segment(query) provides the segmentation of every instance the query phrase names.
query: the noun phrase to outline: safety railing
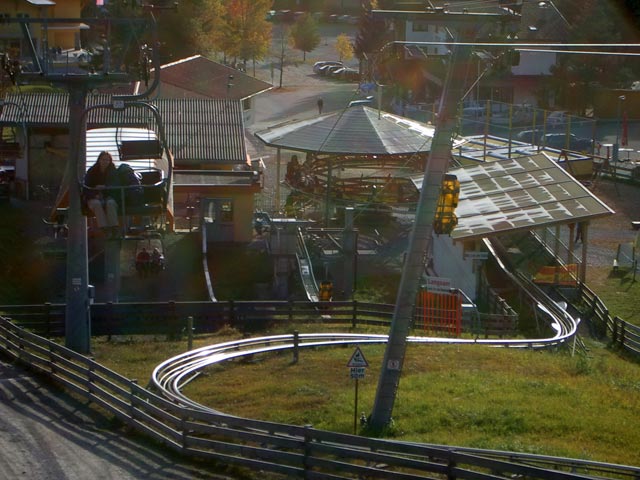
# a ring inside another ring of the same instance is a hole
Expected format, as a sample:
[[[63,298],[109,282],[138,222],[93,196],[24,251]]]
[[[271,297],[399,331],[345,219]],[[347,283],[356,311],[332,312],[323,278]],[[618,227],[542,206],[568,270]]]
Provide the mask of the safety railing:
[[[14,360],[27,364],[33,370],[48,377],[86,401],[92,402],[133,429],[184,455],[214,460],[227,464],[281,474],[289,478],[329,478],[338,479],[357,478],[412,479],[440,477],[483,480],[511,479],[517,476],[534,479],[555,480],[602,477],[636,479],[640,474],[640,468],[635,467],[548,456],[384,440],[321,430],[308,426],[297,426],[236,417],[197,408],[160,395],[108,369],[91,359],[16,326],[6,318],[0,318],[0,350]],[[262,341],[248,338],[243,354],[247,354]],[[222,347],[229,353],[240,345],[227,344]],[[343,341],[358,343],[364,339],[354,337]],[[323,339],[308,338],[309,346]],[[337,338],[326,337],[325,341],[342,341]],[[283,344],[291,339],[282,339]]]

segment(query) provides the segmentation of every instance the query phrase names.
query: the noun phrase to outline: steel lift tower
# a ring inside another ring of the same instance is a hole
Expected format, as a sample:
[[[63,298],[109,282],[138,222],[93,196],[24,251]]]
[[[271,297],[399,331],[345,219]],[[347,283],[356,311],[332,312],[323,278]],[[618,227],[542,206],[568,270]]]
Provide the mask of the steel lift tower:
[[[492,25],[504,28],[520,20],[520,16],[509,10],[495,13],[450,12],[440,8],[422,11],[373,10],[374,17],[406,21],[417,21],[452,29],[454,39],[451,45],[450,63],[441,96],[435,124],[435,130],[430,153],[425,169],[421,191],[397,296],[388,340],[369,424],[374,432],[380,432],[390,424],[406,350],[406,346],[420,280],[425,268],[433,230],[433,222],[444,176],[448,169],[451,154],[452,140],[456,123],[456,107],[463,95],[471,50],[470,44],[481,28]],[[456,45],[463,42],[468,45]]]
[[[26,43],[30,46],[31,62],[20,69],[16,74],[14,82],[57,84],[66,89],[69,95],[69,132],[70,144],[65,176],[69,181],[68,234],[67,243],[66,296],[65,325],[65,345],[76,352],[85,354],[90,353],[91,325],[90,316],[90,305],[91,295],[88,280],[88,257],[87,220],[82,211],[81,204],[82,182],[86,169],[85,147],[86,129],[86,103],[87,93],[96,88],[116,84],[128,83],[133,80],[132,74],[111,70],[107,48],[106,47],[102,71],[93,71],[81,72],[62,69],[49,68],[47,58],[48,53],[46,48],[37,51],[30,33],[30,27],[34,24],[39,25],[46,33],[47,27],[59,24],[74,24],[81,22],[93,25],[102,25],[114,23],[150,22],[150,19],[118,20],[99,18],[21,18],[4,18],[2,23],[9,24],[14,23],[19,25]],[[148,94],[152,88],[144,94],[126,97],[127,100],[138,99]],[[158,67],[159,62],[155,61],[153,66]],[[155,40],[155,27],[152,35]],[[156,74],[154,85],[158,82]],[[119,100],[114,97],[114,103]]]

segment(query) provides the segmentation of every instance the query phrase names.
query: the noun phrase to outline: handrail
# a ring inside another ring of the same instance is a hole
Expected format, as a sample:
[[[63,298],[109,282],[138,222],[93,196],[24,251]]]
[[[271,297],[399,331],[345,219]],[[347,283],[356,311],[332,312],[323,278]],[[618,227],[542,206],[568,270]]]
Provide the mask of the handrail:
[[[509,480],[515,476],[543,480],[569,480],[607,477],[634,480],[640,476],[640,467],[532,454],[378,439],[297,426],[231,416],[178,404],[162,397],[85,356],[17,327],[7,319],[0,317],[0,350],[15,360],[27,364],[35,371],[50,378],[83,399],[94,403],[132,428],[184,455],[212,459],[222,463],[283,474],[290,478],[377,478],[396,479],[441,477],[466,479]],[[311,334],[303,340],[310,342],[340,340],[335,334]],[[238,346],[238,340],[222,344],[229,352]],[[359,334],[347,334],[346,342],[358,341]],[[259,343],[267,338],[245,340],[249,343]],[[286,335],[275,340],[286,342]]]

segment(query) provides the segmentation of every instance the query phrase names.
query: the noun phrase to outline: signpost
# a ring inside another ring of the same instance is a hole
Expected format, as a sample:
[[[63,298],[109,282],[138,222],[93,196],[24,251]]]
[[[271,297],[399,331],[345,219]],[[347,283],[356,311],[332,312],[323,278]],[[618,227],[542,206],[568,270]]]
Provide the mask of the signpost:
[[[451,289],[451,280],[448,278],[427,276],[425,282],[425,286],[428,292],[443,292],[448,293]]]
[[[362,352],[358,346],[357,346],[350,359],[347,365],[350,369],[350,378],[355,379],[355,389],[354,412],[354,435],[357,434],[358,404],[358,380],[365,378],[365,370],[369,365]]]

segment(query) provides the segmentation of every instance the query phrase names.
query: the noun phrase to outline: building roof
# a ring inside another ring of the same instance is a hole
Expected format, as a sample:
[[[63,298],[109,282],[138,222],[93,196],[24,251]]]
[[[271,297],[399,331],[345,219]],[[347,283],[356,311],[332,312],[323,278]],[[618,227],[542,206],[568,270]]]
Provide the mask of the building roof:
[[[534,155],[526,157],[492,162],[455,169],[449,172],[457,176],[460,183],[460,193],[459,202],[455,211],[459,223],[450,236],[456,240],[487,237],[493,235],[521,230],[529,230],[559,224],[585,221],[615,213],[585,187],[545,155]],[[421,189],[422,177],[415,176],[413,180],[417,187]]]
[[[248,75],[234,68],[210,60],[200,55],[196,55],[161,66],[161,74],[160,78],[161,84],[168,84],[204,97],[223,99],[232,99],[241,100],[271,89],[272,85]]]
[[[244,123],[241,103],[237,100],[215,99],[174,99],[158,98],[149,103],[157,107],[163,122],[168,148],[172,151],[176,165],[185,166],[197,166],[203,163],[225,165],[246,164],[247,154],[244,138]],[[0,125],[8,125],[21,124],[27,127],[46,127],[67,128],[69,122],[68,95],[64,93],[32,93],[30,94],[11,94],[6,97],[0,115]],[[151,117],[150,113],[142,114],[140,109],[115,110],[108,108],[90,110],[87,116],[87,128],[114,126],[147,126]],[[111,97],[107,95],[87,96],[87,106],[111,105]]]
[[[357,155],[395,155],[430,151],[434,130],[433,126],[392,114],[365,106],[355,106],[344,110],[300,121],[288,123],[258,132],[254,135],[268,145],[292,150],[328,154]]]

